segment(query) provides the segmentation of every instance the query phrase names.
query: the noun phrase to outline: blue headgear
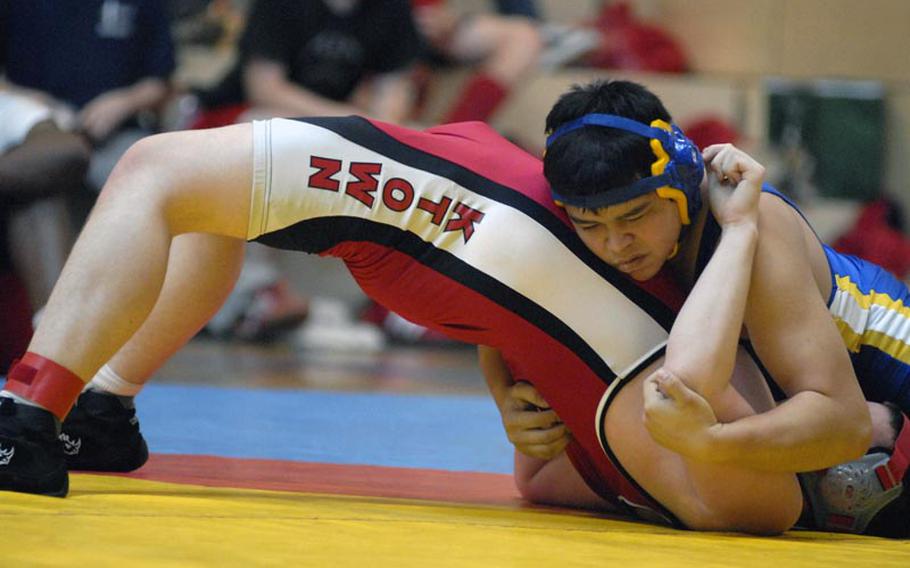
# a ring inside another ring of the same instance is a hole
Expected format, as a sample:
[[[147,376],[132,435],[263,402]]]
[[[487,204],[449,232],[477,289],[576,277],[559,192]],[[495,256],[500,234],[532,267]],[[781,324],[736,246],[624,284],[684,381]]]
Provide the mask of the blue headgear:
[[[597,126],[615,128],[628,131],[650,139],[650,146],[657,159],[651,166],[651,177],[643,178],[623,187],[608,189],[596,194],[581,196],[562,196],[553,191],[552,196],[558,204],[594,209],[621,203],[653,191],[663,198],[672,200],[678,205],[681,221],[685,226],[691,223],[701,206],[700,184],[704,174],[704,164],[701,152],[697,147],[677,126],[658,119],[651,122],[650,126],[633,120],[615,115],[592,113],[563,124],[549,135],[546,142],[547,149],[561,136],[585,126]]]

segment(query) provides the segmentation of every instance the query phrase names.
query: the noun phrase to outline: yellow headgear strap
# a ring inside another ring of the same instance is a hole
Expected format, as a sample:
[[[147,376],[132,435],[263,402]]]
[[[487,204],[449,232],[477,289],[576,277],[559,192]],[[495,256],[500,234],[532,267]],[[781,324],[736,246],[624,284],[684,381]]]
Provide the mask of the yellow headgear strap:
[[[671,200],[675,202],[678,208],[682,224],[689,225],[691,221],[688,211],[688,200],[684,191],[668,186],[662,186],[656,190],[657,195],[662,198]],[[651,175],[656,176],[663,174],[670,160],[669,156],[658,139],[652,138],[650,141],[650,146],[657,159],[651,166]],[[650,126],[672,132],[672,128],[670,124],[660,119],[656,119],[650,123]]]

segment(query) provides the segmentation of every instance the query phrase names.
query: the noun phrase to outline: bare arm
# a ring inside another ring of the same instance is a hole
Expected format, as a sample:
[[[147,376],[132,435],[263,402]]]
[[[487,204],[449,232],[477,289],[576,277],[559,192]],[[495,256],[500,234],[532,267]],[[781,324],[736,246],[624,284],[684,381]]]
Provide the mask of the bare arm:
[[[758,237],[756,225],[742,225],[733,227],[725,227],[715,254],[693,289],[675,322],[668,343],[664,369],[680,378],[690,387],[711,403],[729,387],[735,360],[735,355],[741,331],[750,275],[750,268]]]
[[[546,401],[530,383],[514,380],[500,352],[490,347],[479,346],[478,351],[481,370],[500,413],[507,436],[519,452],[539,461],[538,467],[562,453],[569,440],[569,434],[565,426]]]
[[[734,420],[753,413],[730,385],[736,361],[737,347],[749,290],[752,263],[758,237],[758,204],[765,169],[750,157],[733,146],[711,146],[705,151],[711,206],[723,230],[717,249],[687,299],[672,328],[663,366],[644,382],[645,426],[657,442],[692,459],[702,460],[709,451],[710,433],[719,427],[718,420]]]
[[[399,123],[406,119],[414,103],[413,85],[408,71],[399,71],[379,75],[373,79],[372,92],[368,113],[371,117],[388,122]]]
[[[566,507],[588,509],[604,512],[614,512],[614,507],[594,492],[575,469],[566,452],[562,452],[551,460],[541,460],[516,452],[515,457],[515,480],[521,496],[532,503]]]
[[[651,365],[621,389],[608,408],[603,427],[613,453],[629,474],[651,495],[670,510],[689,528],[704,530],[739,530],[752,533],[776,533],[790,528],[799,516],[802,505],[800,487],[793,473],[762,471],[745,467],[735,463],[717,463],[692,457],[655,441],[653,433],[646,429],[640,417],[650,391],[641,387],[659,370],[659,362]],[[756,412],[751,407],[742,416]],[[708,404],[698,396],[703,405]]]
[[[500,352],[494,348],[481,345],[478,348],[478,359],[481,370],[489,390],[500,412],[507,435],[509,435],[509,428],[506,424],[506,416],[504,410],[507,405],[509,390],[515,383],[507,366]],[[514,475],[517,487],[524,497],[532,501],[537,501],[536,495],[532,495],[531,488],[536,486],[532,481],[540,471],[550,460],[543,458],[529,456],[523,453],[516,447]]]
[[[722,460],[750,464],[759,468],[798,471],[819,469],[859,457],[868,449],[871,433],[869,413],[842,340],[813,280],[801,231],[801,221],[791,209],[771,195],[762,204],[759,247],[757,251],[746,322],[752,340],[761,359],[790,398],[772,411],[724,425],[716,431],[713,455]]]
[[[802,221],[792,209],[773,196],[763,195],[758,206],[758,242],[749,284],[743,287],[743,275],[749,274],[748,264],[739,264],[723,249],[734,244],[725,233],[714,257],[697,284],[672,332],[665,366],[645,387],[652,411],[646,424],[653,437],[661,444],[694,460],[732,464],[767,471],[803,471],[819,469],[859,457],[868,448],[871,426],[867,408],[839,334],[828,313],[811,272]],[[763,413],[718,422],[712,413],[719,395],[726,396],[730,370],[728,363],[729,344],[738,337],[742,290],[749,290],[744,318],[751,337],[763,362],[791,398],[780,406]]]
[[[78,116],[79,124],[93,139],[100,140],[105,138],[126,120],[141,111],[154,109],[163,103],[169,92],[169,86],[166,80],[155,77],[147,77],[128,87],[105,92],[88,103],[80,112]]]
[[[674,324],[668,342],[664,369],[680,378],[690,387],[710,402],[729,388],[750,285],[752,263],[757,243],[758,206],[765,170],[757,161],[731,145],[715,145],[704,150],[711,207],[723,231],[717,249],[689,295]]]
[[[533,404],[540,409],[550,407],[528,383],[515,383],[499,351],[485,346],[478,346],[478,352],[480,365],[490,391],[502,415],[506,431],[515,447],[514,475],[517,488],[523,497],[531,502],[566,507],[578,507],[605,511],[611,509],[610,505],[590,489],[572,465],[565,451],[569,439],[565,427],[560,423],[556,426],[551,425],[553,420],[559,420],[552,410],[542,412],[525,408],[526,404]],[[516,396],[515,388],[524,389],[523,398]],[[550,427],[545,429],[537,427],[538,423]],[[518,424],[524,420],[527,424]]]
[[[508,389],[515,383],[510,373],[500,352],[492,347],[480,345],[478,348],[478,362],[488,388],[498,408],[501,408],[507,396]]]
[[[316,94],[288,80],[284,66],[277,62],[260,58],[249,61],[245,66],[243,72],[244,84],[248,99],[253,106],[264,108],[277,115],[288,116],[343,116],[362,112],[354,106],[346,103],[334,101]]]

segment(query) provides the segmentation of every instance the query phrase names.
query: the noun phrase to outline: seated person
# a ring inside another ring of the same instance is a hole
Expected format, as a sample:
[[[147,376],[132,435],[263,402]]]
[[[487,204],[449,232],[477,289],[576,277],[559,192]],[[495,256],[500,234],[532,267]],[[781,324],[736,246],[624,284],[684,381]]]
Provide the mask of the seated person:
[[[225,125],[255,117],[278,116],[339,116],[351,114],[362,114],[397,123],[405,118],[412,102],[410,70],[418,54],[418,37],[411,18],[408,0],[263,0],[254,2],[238,47],[238,61],[218,85],[200,93],[200,101],[207,112],[201,115],[193,127],[200,128]]]
[[[412,0],[416,20],[423,39],[427,46],[426,58],[431,65],[446,64],[474,65],[478,68],[459,93],[440,122],[447,123],[475,120],[488,121],[517,85],[536,67],[543,46],[536,20],[537,14],[535,2],[528,0],[497,0],[498,13],[475,13],[460,17],[448,6],[446,0]]]
[[[31,321],[32,311],[27,294],[12,258],[8,237],[10,220],[24,207],[38,200],[77,189],[81,184],[88,163],[88,148],[80,137],[73,134],[61,132],[52,121],[50,109],[30,99],[6,90],[0,90],[0,217],[0,287],[3,291],[0,298],[0,368],[6,369],[15,357],[26,347],[31,335]]]
[[[410,72],[418,54],[418,40],[407,0],[263,0],[254,3],[239,44],[237,63],[218,85],[199,94],[204,111],[193,123],[192,128],[208,128],[266,116],[338,116],[352,114],[368,115],[385,121],[398,122],[407,117],[413,100]],[[206,330],[217,337],[256,341],[273,339],[298,326],[308,315],[308,302],[293,289],[271,254],[251,246],[237,285],[224,306],[206,326]],[[215,304],[221,304],[221,298],[212,298]]]
[[[60,128],[82,133],[94,146],[87,180],[90,187],[99,190],[122,153],[134,142],[154,130],[153,121],[146,120],[163,104],[169,93],[169,81],[176,65],[169,23],[162,0],[88,0],[77,3],[13,0],[0,5],[0,65],[4,68],[6,81],[21,92],[53,108]]]

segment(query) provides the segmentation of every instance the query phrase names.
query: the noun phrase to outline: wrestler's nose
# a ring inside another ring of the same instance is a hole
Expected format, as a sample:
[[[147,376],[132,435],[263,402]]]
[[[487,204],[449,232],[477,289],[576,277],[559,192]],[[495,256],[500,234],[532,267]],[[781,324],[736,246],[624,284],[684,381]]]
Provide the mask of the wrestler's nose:
[[[627,231],[607,228],[604,246],[607,251],[614,254],[620,254],[628,248],[634,240],[634,235]]]

